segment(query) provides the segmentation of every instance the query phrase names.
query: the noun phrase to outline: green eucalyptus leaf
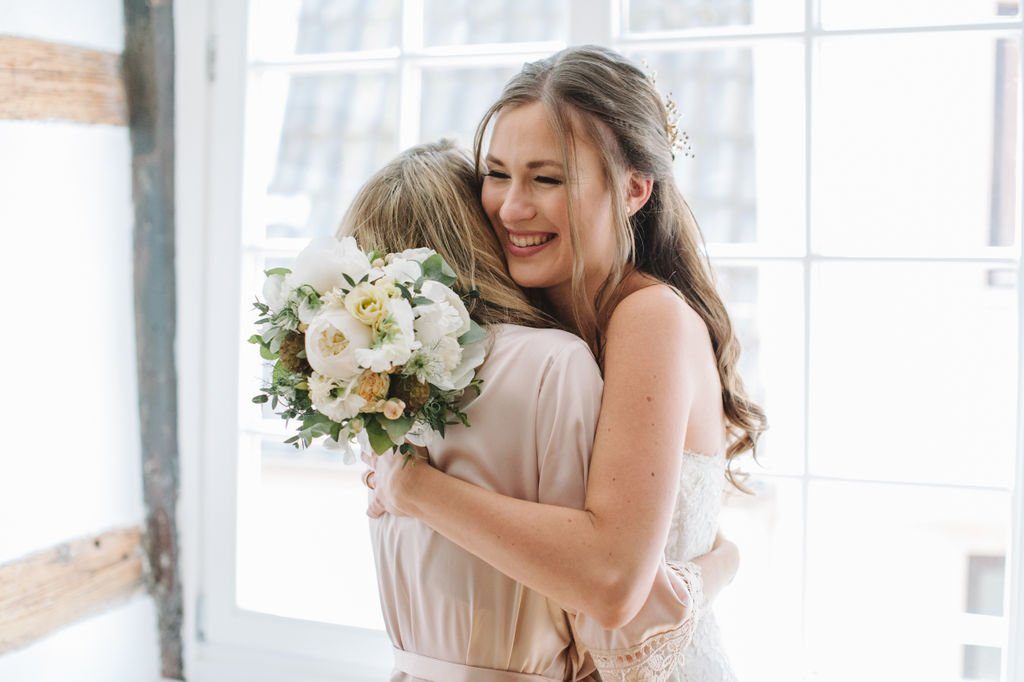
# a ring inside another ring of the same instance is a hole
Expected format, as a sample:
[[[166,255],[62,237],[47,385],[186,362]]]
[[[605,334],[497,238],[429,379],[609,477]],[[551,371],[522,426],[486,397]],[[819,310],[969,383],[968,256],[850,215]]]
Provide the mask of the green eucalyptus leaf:
[[[386,432],[377,421],[376,419],[368,419],[365,426],[369,442],[375,453],[379,455],[384,453],[395,446]]]
[[[486,338],[487,332],[478,324],[472,320],[470,322],[470,330],[457,339],[460,345],[464,346],[481,341]]]
[[[402,443],[406,434],[411,428],[413,424],[413,418],[403,415],[396,420],[382,419],[383,427],[390,439],[392,443]]]

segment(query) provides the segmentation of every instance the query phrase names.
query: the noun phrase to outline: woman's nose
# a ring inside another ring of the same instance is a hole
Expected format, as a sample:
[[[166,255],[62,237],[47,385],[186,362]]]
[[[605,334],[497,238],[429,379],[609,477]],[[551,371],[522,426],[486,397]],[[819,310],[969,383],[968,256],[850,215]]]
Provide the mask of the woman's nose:
[[[499,217],[505,226],[510,226],[530,220],[536,216],[536,210],[528,194],[522,190],[518,184],[513,181],[509,187],[503,199],[499,213]]]

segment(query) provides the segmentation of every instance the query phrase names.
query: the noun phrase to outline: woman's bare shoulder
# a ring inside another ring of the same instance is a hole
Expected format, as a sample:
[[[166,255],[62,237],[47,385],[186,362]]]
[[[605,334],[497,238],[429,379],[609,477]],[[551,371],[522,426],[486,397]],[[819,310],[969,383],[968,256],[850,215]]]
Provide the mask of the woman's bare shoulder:
[[[671,335],[681,341],[679,334],[688,339],[708,338],[707,327],[700,315],[678,291],[668,285],[660,282],[654,282],[633,288],[617,305],[613,311],[609,323],[608,335],[609,341],[621,334],[637,335],[645,332],[654,335]]]

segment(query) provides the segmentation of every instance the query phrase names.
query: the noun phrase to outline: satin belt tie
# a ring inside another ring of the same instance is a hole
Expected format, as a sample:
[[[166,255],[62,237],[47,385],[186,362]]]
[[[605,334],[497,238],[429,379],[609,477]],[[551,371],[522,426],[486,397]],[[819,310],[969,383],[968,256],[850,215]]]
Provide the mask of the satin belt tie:
[[[395,669],[414,677],[445,682],[562,682],[561,678],[552,678],[537,674],[523,673],[473,666],[432,658],[394,647]]]

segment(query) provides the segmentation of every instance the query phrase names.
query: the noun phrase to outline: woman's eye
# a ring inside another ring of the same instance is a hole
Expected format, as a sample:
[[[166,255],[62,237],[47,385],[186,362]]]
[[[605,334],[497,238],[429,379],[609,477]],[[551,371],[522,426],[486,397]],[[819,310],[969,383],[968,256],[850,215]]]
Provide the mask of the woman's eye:
[[[498,179],[509,179],[510,176],[505,173],[498,171],[494,170],[490,170],[484,174],[486,177],[490,177]]]
[[[544,184],[558,185],[562,184],[562,181],[556,178],[545,176],[538,176],[534,179],[537,181]]]

